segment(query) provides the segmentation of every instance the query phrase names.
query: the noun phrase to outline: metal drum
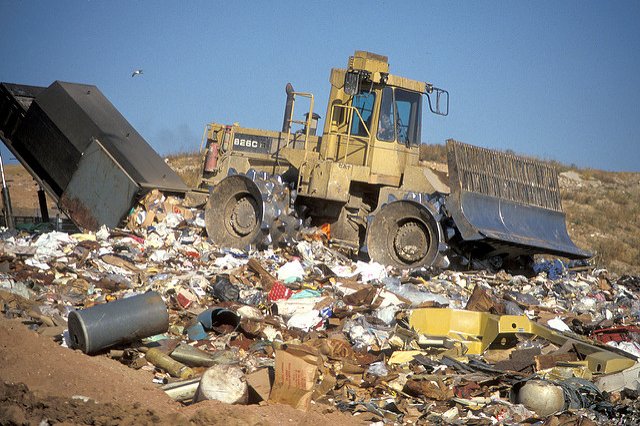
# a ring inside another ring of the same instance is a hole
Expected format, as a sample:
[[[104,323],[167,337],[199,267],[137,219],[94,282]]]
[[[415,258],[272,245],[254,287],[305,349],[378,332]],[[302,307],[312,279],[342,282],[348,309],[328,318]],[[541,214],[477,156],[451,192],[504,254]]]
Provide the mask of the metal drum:
[[[87,309],[69,312],[68,326],[70,338],[69,347],[78,348],[87,354],[92,354],[115,345],[129,343],[150,336],[163,333],[168,330],[169,320],[167,308],[160,294],[156,292],[149,292],[142,294],[122,299],[106,304],[97,305]]]

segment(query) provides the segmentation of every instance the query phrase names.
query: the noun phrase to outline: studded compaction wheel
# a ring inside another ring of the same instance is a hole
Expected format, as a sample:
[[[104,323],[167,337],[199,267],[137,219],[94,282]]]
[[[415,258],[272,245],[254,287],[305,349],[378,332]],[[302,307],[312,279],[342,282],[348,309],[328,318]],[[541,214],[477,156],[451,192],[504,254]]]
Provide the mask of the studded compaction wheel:
[[[228,176],[210,190],[209,200],[205,212],[205,222],[208,235],[210,240],[219,246],[244,249],[250,246],[262,248],[272,245],[288,244],[291,238],[300,227],[301,223],[290,207],[290,193],[289,189],[278,176],[271,176],[263,172],[258,172],[251,170],[245,174],[237,174]]]
[[[403,269],[424,266],[431,266],[438,256],[441,239],[441,233],[440,226],[431,213],[425,206],[411,201],[402,200],[390,203],[381,208],[375,215],[369,227],[367,234],[367,245],[370,258],[380,263],[397,267]]]
[[[215,243],[225,247],[242,248],[253,243],[260,230],[260,224],[264,211],[260,191],[252,181],[243,175],[228,176],[211,190],[205,214],[206,229],[210,239]]]

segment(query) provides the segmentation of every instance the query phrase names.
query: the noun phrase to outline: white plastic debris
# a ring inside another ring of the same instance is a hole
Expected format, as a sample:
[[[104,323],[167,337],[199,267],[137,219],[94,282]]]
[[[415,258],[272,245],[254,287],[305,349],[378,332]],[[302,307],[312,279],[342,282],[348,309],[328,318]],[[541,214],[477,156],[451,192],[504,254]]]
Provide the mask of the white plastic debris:
[[[293,260],[281,266],[277,272],[277,278],[283,282],[288,283],[302,280],[305,275],[305,271],[302,265],[299,260]]]
[[[61,249],[62,246],[68,246],[74,242],[70,235],[62,232],[52,231],[52,232],[43,234],[38,237],[33,244],[36,248],[35,256],[42,260],[52,257],[60,257],[64,255],[64,253]]]
[[[292,298],[281,300],[276,301],[277,308],[278,310],[278,314],[285,317],[289,317],[296,314],[300,314],[312,311],[318,302],[322,301],[324,297],[305,297],[307,298],[292,299]]]
[[[243,265],[248,261],[246,260],[239,259],[230,254],[226,254],[225,256],[215,259],[214,264],[215,266],[224,270],[234,269]]]
[[[48,270],[51,268],[48,264],[38,260],[36,257],[32,258],[26,259],[24,263],[29,266],[31,266],[37,268],[41,270]]]
[[[270,325],[269,325],[264,328],[262,332],[266,340],[271,341],[282,340],[282,333],[274,327]]]
[[[205,228],[206,225],[204,217],[204,212],[199,212],[198,214],[193,221],[193,224],[201,228]]]
[[[453,407],[442,414],[442,418],[445,422],[449,423],[454,421],[459,418],[459,411],[457,407]]]
[[[393,325],[395,322],[395,315],[400,309],[398,306],[390,305],[383,308],[377,309],[374,313],[375,317],[383,321],[387,325]]]
[[[402,284],[398,278],[394,277],[385,277],[382,281],[386,290],[395,294],[407,300],[410,305],[414,307],[426,302],[436,302],[443,305],[449,305],[449,299],[443,296],[426,291],[415,285],[411,284]]]
[[[108,228],[104,225],[100,227],[100,228],[96,233],[96,239],[99,241],[104,241],[108,239],[110,235],[110,232]]]
[[[287,328],[296,328],[305,331],[309,331],[316,328],[322,319],[319,315],[319,311],[314,309],[310,311],[301,313],[297,313],[291,316],[287,322]]]
[[[631,354],[640,359],[640,345],[635,342],[624,342],[626,341],[617,342],[611,341],[606,343],[607,345],[612,346]]]
[[[380,362],[375,362],[369,365],[368,370],[367,368],[367,373],[374,376],[381,377],[388,376],[389,372],[385,365],[386,364],[382,361],[378,361]]]
[[[176,228],[179,224],[183,222],[184,220],[183,216],[180,214],[173,213],[169,213],[166,217],[164,222],[168,228]]]
[[[358,261],[356,265],[356,270],[354,275],[361,274],[361,281],[367,283],[374,280],[381,280],[387,276],[387,272],[385,266],[376,262],[372,262],[366,263],[367,262]]]
[[[157,263],[161,263],[171,259],[171,255],[168,251],[164,250],[155,250],[151,255],[149,258],[152,261]]]
[[[547,325],[551,328],[562,332],[571,332],[571,330],[567,324],[563,322],[560,318],[556,317],[547,321]]]
[[[150,249],[158,249],[163,247],[164,245],[164,241],[162,237],[156,233],[152,233],[148,234],[144,242],[144,244],[145,248]]]
[[[196,392],[195,401],[214,400],[229,404],[246,404],[248,399],[248,386],[242,370],[239,366],[229,365],[215,365],[206,370],[202,376],[199,386]]]

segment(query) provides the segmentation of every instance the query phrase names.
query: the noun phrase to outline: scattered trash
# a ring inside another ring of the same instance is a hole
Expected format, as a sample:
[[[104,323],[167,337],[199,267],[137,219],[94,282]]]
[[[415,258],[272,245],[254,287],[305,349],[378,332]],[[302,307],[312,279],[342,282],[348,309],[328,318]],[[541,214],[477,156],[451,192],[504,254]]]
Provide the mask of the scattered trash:
[[[200,382],[200,378],[195,378],[182,381],[173,382],[165,385],[161,388],[170,398],[176,401],[181,402],[189,401],[193,400],[199,386]]]
[[[624,389],[635,391],[640,391],[640,364],[637,364],[621,372],[599,376],[595,381],[596,386],[603,392],[618,392]]]
[[[305,274],[304,268],[298,259],[285,264],[278,269],[277,276],[278,280],[282,281],[285,283],[290,283],[302,280]]]
[[[640,391],[638,367],[639,347],[640,285],[628,277],[618,278],[600,269],[597,273],[551,261],[540,262],[539,274],[528,277],[505,272],[416,270],[400,274],[377,263],[353,262],[312,238],[278,250],[248,251],[221,249],[206,241],[197,209],[188,208],[181,199],[152,191],[131,214],[127,230],[102,227],[96,234],[8,234],[0,243],[5,262],[0,274],[0,311],[7,318],[20,318],[41,334],[92,355],[107,356],[132,368],[153,371],[148,377],[172,399],[190,405],[209,398],[233,404],[282,403],[307,411],[312,403],[328,404],[372,422],[511,424],[534,422],[542,418],[601,423],[614,418],[629,423],[640,422],[640,411],[621,394]]]
[[[221,362],[220,361],[220,357],[217,357],[216,354],[209,351],[205,351],[181,342],[170,354],[170,357],[190,367],[209,367]]]
[[[257,397],[255,402],[266,401],[270,398],[269,397],[273,383],[271,371],[269,368],[262,368],[246,375],[246,380],[250,390],[250,396],[252,391]]]

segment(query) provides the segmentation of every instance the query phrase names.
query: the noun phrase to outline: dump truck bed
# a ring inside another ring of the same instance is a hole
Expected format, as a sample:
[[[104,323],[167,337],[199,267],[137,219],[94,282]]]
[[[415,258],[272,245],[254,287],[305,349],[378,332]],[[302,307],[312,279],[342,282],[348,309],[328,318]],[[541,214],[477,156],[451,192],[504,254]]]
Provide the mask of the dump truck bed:
[[[0,84],[0,137],[16,157],[59,204],[61,208],[79,227],[94,229],[104,224],[114,228],[128,212],[136,198],[153,188],[175,193],[185,193],[189,189],[180,178],[163,160],[99,90],[96,86],[56,81],[47,88],[6,83]]]

